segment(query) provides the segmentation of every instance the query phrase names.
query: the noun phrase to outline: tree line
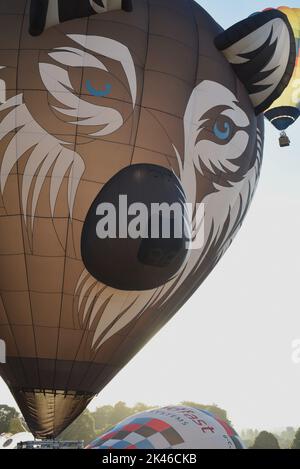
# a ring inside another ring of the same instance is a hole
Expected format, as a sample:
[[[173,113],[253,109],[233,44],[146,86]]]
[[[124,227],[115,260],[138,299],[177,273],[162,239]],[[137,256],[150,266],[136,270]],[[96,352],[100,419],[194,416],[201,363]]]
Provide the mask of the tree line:
[[[106,405],[97,407],[95,411],[86,410],[65,430],[61,434],[58,439],[65,440],[83,440],[86,444],[107,431],[115,425],[126,418],[137,413],[152,409],[157,406],[149,406],[143,403],[138,403],[132,407],[128,406],[125,402],[120,401],[114,405]],[[249,449],[300,449],[300,428],[297,430],[292,427],[288,427],[281,432],[271,433],[267,431],[261,431],[249,429],[241,431],[241,438]],[[9,433],[13,434],[24,431],[28,431],[25,421],[15,408],[5,405],[0,405],[0,435],[3,433]],[[214,414],[232,425],[225,410],[216,405],[205,405],[198,403],[188,401],[184,401],[179,404],[188,406],[201,408]]]

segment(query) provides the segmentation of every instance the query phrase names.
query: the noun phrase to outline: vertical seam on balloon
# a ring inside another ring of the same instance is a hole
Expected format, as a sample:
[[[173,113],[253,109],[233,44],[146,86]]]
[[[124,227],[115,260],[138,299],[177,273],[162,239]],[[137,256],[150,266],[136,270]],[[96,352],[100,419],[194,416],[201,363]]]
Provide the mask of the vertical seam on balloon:
[[[140,313],[139,313],[137,317],[133,319],[131,323],[134,327],[138,322],[140,318],[145,311],[148,306],[152,304],[152,300],[155,295],[159,292],[155,290]],[[95,377],[91,382],[90,386],[92,387],[94,384],[97,378],[99,378],[103,372],[108,366],[117,370],[113,375],[108,382],[121,370],[122,366],[123,365],[120,366],[112,365],[108,363],[105,363],[100,375]],[[121,344],[119,344],[114,350],[110,357],[110,361],[117,354],[119,347],[120,349]],[[129,332],[126,336],[116,333],[118,335],[122,337],[123,339],[123,343],[125,339],[129,336]],[[92,362],[93,363],[95,363],[95,360],[98,353],[100,349],[99,349],[95,352],[95,356]],[[102,387],[99,392],[106,386],[107,382],[107,380]],[[157,288],[162,291],[163,286]],[[133,338],[134,343],[139,342]],[[87,370],[86,374],[89,371]],[[151,337],[153,337],[153,333]],[[146,340],[150,340],[149,338]],[[140,346],[139,349],[140,351]]]
[[[1,302],[3,306],[4,311],[7,318],[7,324],[9,328],[11,335],[15,344],[16,349],[18,354],[19,362],[20,360],[21,367],[23,370],[24,377],[26,380],[27,382],[27,377],[25,371],[22,361],[20,357],[20,354],[16,340],[14,336],[12,328],[12,324],[9,319],[9,316],[6,310],[6,308],[3,300],[2,293],[0,293],[0,296]],[[15,377],[15,383],[16,381],[16,375],[14,369],[12,369],[12,373]]]
[[[27,259],[27,255],[25,252],[25,243],[24,234],[23,227],[21,224],[21,230],[23,243],[24,253],[23,252],[26,272],[26,277],[27,281],[29,302],[30,308],[30,312],[32,324],[33,337],[34,339],[35,357],[39,386],[41,389],[41,381],[40,376],[39,363],[37,351],[37,343],[36,339],[35,326],[33,316],[31,294],[29,287],[29,281]],[[19,65],[21,43],[25,22],[25,18],[26,6],[25,4],[23,12],[23,16],[20,33],[18,47],[17,57],[16,80],[16,90],[18,90]],[[19,164],[17,160],[16,164],[17,176],[18,200],[19,198],[20,211],[22,206],[21,201],[21,197],[19,177],[22,174],[19,174]],[[25,372],[25,367],[24,367],[22,359],[21,360],[22,366]],[[25,373],[26,378],[28,373]],[[28,384],[28,380],[26,379],[26,380]]]
[[[197,34],[198,30],[198,26],[192,10],[192,6],[189,8],[191,9],[191,13],[195,22],[196,29],[196,33],[197,41],[196,40],[197,46],[197,61],[195,69],[195,77],[194,82],[195,80],[194,86],[196,85],[198,73],[199,63],[199,33]],[[148,33],[148,43],[149,45],[150,27],[150,10],[149,1],[147,1],[148,7],[149,17],[148,28],[149,26]],[[151,298],[143,309],[143,313],[145,310],[151,303],[152,298],[157,294],[157,289],[156,289]],[[134,324],[136,324],[142,315],[140,313],[134,320]],[[142,107],[143,91],[142,92],[142,96],[140,105],[142,109]],[[117,347],[117,349],[113,351],[112,357],[115,355],[116,351],[119,347]],[[127,335],[123,337],[125,338],[126,337],[127,338],[129,334],[128,332]],[[143,89],[144,91],[144,81],[143,83]],[[148,52],[148,46],[147,48],[147,54]],[[139,115],[139,119],[140,121],[140,117]],[[94,359],[95,360],[96,356]]]
[[[92,348],[92,355],[93,357],[87,367],[87,368],[79,382],[79,386],[82,383],[88,374],[91,368],[91,367],[95,362],[96,357],[98,353],[98,349],[97,348],[94,352]],[[94,305],[102,293],[103,292],[99,292],[95,297],[92,304]],[[109,300],[105,306],[104,310],[103,310],[99,319],[100,322],[101,318],[101,317],[105,310],[111,300],[111,298],[109,298]],[[89,318],[87,318],[86,322],[87,326],[84,330],[84,334],[87,330],[87,328],[90,328],[89,322]],[[129,294],[129,292],[128,291],[126,298],[123,299],[122,306],[123,306]],[[90,317],[93,310],[93,306],[91,304],[89,317]],[[81,342],[82,344],[84,340],[84,336],[83,334]],[[85,344],[86,346],[87,339],[86,337],[85,340]],[[105,364],[102,371],[104,370],[106,365]]]
[[[197,84],[198,72],[199,68],[199,64],[200,54],[199,56],[200,49],[199,44],[200,38],[199,29],[196,17],[194,13],[194,8],[193,4],[189,3],[188,4],[189,8],[191,12],[191,16],[192,16],[195,27],[196,35],[196,42],[197,46],[196,55],[196,62],[195,73],[194,84],[193,88],[195,88]]]
[[[130,162],[130,166],[132,163],[133,158],[139,127],[140,127],[140,123],[141,115],[143,107],[144,89],[145,85],[145,71],[147,68],[147,63],[149,51],[150,28],[150,4],[149,0],[147,0],[148,23],[147,38],[147,44],[145,57],[144,74],[141,94],[140,107],[140,111],[137,126],[134,143],[133,145],[131,161]],[[100,349],[96,349],[94,357],[92,361],[92,363],[94,363],[98,354],[99,350]],[[135,320],[138,321],[139,317],[140,319],[141,311],[137,316]],[[129,335],[129,331],[124,337],[123,342]],[[145,306],[142,311],[145,311],[146,306]],[[114,355],[115,351],[112,353],[112,357]],[[148,300],[147,305],[150,304]],[[131,321],[127,326],[133,322]],[[127,300],[124,300],[123,305],[124,303]],[[117,349],[119,348],[118,346]]]
[[[136,126],[136,130],[133,143],[132,146],[132,152],[130,161],[129,166],[131,166],[132,165],[135,149],[138,133],[140,126],[141,115],[143,107],[142,105],[144,96],[145,78],[145,74],[147,67],[148,56],[149,50],[150,26],[150,7],[149,0],[147,0],[148,23],[147,32],[147,40],[145,58],[143,73],[143,81],[142,85],[140,102],[138,106],[139,110],[139,114],[138,119]],[[134,120],[134,112],[132,115]],[[134,126],[134,121],[133,123]]]
[[[173,144],[173,143],[172,139],[162,123],[161,122],[159,118],[155,115],[153,110],[148,108],[145,108],[145,111],[147,111],[149,115],[153,116],[152,117],[157,123],[161,128],[165,134],[169,142],[171,149]],[[170,162],[168,158],[172,158],[171,156],[166,154],[167,153],[156,152],[158,153],[165,158],[170,167],[169,169],[174,172],[174,170],[173,166]],[[174,160],[178,163],[176,157],[177,156],[174,156]],[[174,118],[175,116],[177,120],[177,118],[175,115]]]
[[[87,324],[85,328],[86,329],[82,330],[82,335],[78,346],[75,354],[67,377],[64,391],[67,393],[67,389],[74,367],[76,359],[80,349],[83,338],[87,330]],[[59,335],[60,325],[62,310],[62,306],[64,293],[65,271],[65,267],[64,265],[63,286],[62,290],[61,307],[58,330],[58,336],[57,349],[55,361],[55,371],[54,376],[53,387],[54,387],[56,371],[56,364],[58,351]],[[76,149],[77,140],[80,135],[79,129],[79,125],[77,123],[76,128],[76,133],[74,145],[74,149]],[[70,215],[68,224],[66,241],[65,260],[66,265],[67,254],[68,242],[68,233],[69,231]],[[80,90],[81,91],[83,87],[84,67],[82,67]],[[85,34],[87,38],[88,33],[89,21],[89,16],[87,19]],[[73,235],[73,229],[72,231],[72,237]],[[75,329],[75,324],[73,324],[73,325]]]
[[[195,25],[196,39],[197,48],[196,55],[195,77],[194,80],[194,88],[195,88],[197,81],[198,72],[199,66],[199,57],[200,59],[199,52],[199,31],[198,24],[196,18],[194,14],[193,6],[190,4],[186,5],[189,7],[191,14],[192,19]],[[175,281],[175,285],[176,283],[179,279],[176,279]],[[166,292],[166,296],[168,293],[169,292]]]
[[[86,325],[85,325],[84,329],[81,329],[82,333],[76,352],[73,359],[72,365],[71,365],[68,377],[66,381],[66,387],[65,385],[66,390],[67,390],[69,382],[70,381],[74,366],[77,361],[77,357],[80,349],[85,339],[85,336],[89,329],[89,317],[88,317],[86,321]],[[89,306],[90,314],[88,315],[90,316],[93,306],[101,292],[100,290],[95,296],[90,307]],[[82,380],[85,377],[86,373],[85,373],[83,378],[81,379],[80,384]],[[87,371],[85,372],[87,372],[90,366],[89,364]],[[95,285],[97,282],[95,278],[95,280]],[[74,307],[74,303],[73,301],[73,305]]]
[[[132,164],[137,137],[140,124],[140,121],[142,109],[142,105],[144,93],[145,75],[146,66],[148,55],[149,47],[150,25],[150,7],[149,0],[147,0],[148,23],[147,38],[147,44],[145,57],[144,72],[142,88],[141,93],[141,97],[139,105],[139,116],[136,129],[134,141],[132,147],[132,153],[129,166],[132,165]],[[98,349],[95,353],[94,357],[89,364],[87,369],[82,378],[80,382],[81,383],[87,375],[92,366],[95,362],[96,357],[98,353]],[[85,328],[84,333],[87,332]]]

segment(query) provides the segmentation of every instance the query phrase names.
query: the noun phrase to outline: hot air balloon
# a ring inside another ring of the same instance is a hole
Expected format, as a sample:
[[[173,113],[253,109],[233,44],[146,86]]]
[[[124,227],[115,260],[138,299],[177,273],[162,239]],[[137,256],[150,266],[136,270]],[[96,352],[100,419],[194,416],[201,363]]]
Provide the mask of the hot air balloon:
[[[0,372],[16,400],[32,433],[39,438],[55,437],[82,412],[85,407],[140,349],[182,306],[209,274],[231,243],[245,216],[255,191],[262,161],[264,133],[262,112],[280,95],[294,68],[291,29],[286,17],[279,11],[264,12],[243,21],[225,31],[193,0],[142,0],[130,2],[76,0],[55,2],[2,0],[0,10],[0,78],[5,94],[0,110],[0,337],[6,343],[7,361],[0,365]],[[268,85],[259,84],[267,75]]]
[[[28,432],[21,432],[16,434],[5,437],[7,438],[4,437],[2,441],[0,439],[0,449],[17,449],[18,445],[18,444],[28,442],[33,440],[33,435]]]
[[[127,418],[89,444],[86,449],[186,449],[245,449],[245,445],[232,427],[225,421],[205,410],[197,408],[184,406],[168,406],[139,413]]]
[[[281,132],[279,142],[281,147],[289,146],[290,141],[285,132],[288,127],[294,124],[300,115],[300,8],[291,8],[283,6],[277,9],[283,12],[288,18],[294,33],[296,44],[296,62],[293,74],[288,86],[280,97],[276,100],[273,103],[265,113],[266,118],[275,126],[275,128]]]

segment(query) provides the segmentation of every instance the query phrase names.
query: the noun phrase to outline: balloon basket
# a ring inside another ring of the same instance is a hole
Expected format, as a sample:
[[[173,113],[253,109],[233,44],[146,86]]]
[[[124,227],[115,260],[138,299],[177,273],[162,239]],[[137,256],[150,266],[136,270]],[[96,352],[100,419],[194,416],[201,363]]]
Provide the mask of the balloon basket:
[[[46,450],[53,449],[84,449],[84,441],[80,440],[76,441],[67,441],[51,439],[47,440],[37,440],[21,442],[17,444],[17,449],[48,449]]]
[[[287,136],[285,132],[283,132],[280,134],[279,143],[280,147],[286,147],[290,146],[290,140],[288,136]]]

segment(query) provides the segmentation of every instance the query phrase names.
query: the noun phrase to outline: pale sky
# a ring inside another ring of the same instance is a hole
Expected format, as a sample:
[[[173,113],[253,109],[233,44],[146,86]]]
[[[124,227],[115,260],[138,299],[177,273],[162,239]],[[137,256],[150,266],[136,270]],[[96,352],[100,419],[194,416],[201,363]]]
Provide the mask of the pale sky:
[[[300,338],[300,251],[298,245],[300,237],[300,123],[288,131],[292,144],[290,148],[280,149],[278,145],[278,132],[266,122],[266,140],[262,172],[256,196],[243,226],[232,246],[206,281],[177,314],[112,381],[92,403],[90,408],[123,400],[131,405],[139,401],[155,405],[174,404],[184,400],[191,400],[207,404],[216,403],[227,410],[229,417],[237,429],[246,428],[271,429],[289,426],[300,427],[300,365],[292,362],[292,341]],[[282,5],[282,1],[245,0],[241,2],[233,0],[197,1],[225,28],[255,11]],[[15,405],[5,384],[0,380],[0,403]],[[299,7],[299,0],[285,0],[285,4],[291,7]]]

